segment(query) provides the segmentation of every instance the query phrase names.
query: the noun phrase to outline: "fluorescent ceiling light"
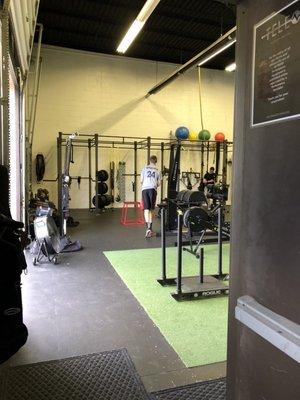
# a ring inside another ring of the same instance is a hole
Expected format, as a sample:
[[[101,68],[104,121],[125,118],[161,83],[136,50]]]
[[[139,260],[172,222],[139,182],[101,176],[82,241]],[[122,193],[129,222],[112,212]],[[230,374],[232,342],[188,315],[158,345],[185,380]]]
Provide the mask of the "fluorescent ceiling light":
[[[217,50],[211,54],[207,57],[202,60],[198,65],[198,67],[202,66],[203,65],[216,56],[221,53],[236,42],[236,39],[232,40],[225,45],[221,47]]]
[[[160,1],[161,0],[147,0],[137,17],[133,22],[121,42],[117,48],[117,52],[121,53],[125,53],[134,40],[137,36],[143,27],[145,23],[156,7]]]
[[[134,20],[134,21],[130,27],[126,34],[119,45],[117,49],[117,52],[121,53],[125,53],[128,48],[141,30],[144,24],[145,23],[137,20]]]
[[[140,21],[146,22],[146,21],[152,13],[160,1],[161,0],[147,0],[142,9],[138,15],[136,19]]]
[[[236,67],[236,63],[234,63],[236,62],[232,63],[227,66],[226,65],[225,71],[230,72],[231,72],[235,71]]]

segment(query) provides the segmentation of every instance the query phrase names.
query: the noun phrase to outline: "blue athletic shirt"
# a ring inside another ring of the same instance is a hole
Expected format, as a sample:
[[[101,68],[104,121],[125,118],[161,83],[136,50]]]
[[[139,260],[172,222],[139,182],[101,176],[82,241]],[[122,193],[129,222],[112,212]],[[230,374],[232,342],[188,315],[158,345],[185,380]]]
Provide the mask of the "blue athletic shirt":
[[[156,190],[159,183],[161,179],[161,175],[156,166],[152,165],[148,165],[142,170],[141,174],[142,190],[150,189],[154,189]]]

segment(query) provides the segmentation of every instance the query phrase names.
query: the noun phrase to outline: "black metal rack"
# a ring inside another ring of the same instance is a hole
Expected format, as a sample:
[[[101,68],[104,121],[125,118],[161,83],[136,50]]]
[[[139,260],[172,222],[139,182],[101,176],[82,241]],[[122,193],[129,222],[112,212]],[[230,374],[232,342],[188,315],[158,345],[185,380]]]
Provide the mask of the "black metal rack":
[[[229,291],[229,286],[224,281],[229,275],[223,273],[222,264],[222,233],[221,206],[218,212],[219,219],[218,242],[218,274],[206,275],[204,273],[204,248],[201,246],[199,257],[199,276],[182,277],[183,267],[182,260],[183,242],[182,238],[183,218],[183,214],[181,210],[178,210],[177,243],[177,277],[171,278],[167,278],[166,257],[166,239],[165,220],[166,208],[163,204],[161,207],[161,239],[162,261],[162,275],[157,281],[163,286],[176,286],[176,291],[170,295],[177,301],[186,300],[191,300],[228,295]]]
[[[182,144],[182,151],[193,151],[200,152],[201,172],[203,176],[203,171],[205,156],[205,152],[215,151],[216,141],[200,141],[178,140],[173,138],[149,137],[124,136],[112,135],[79,133],[72,141],[72,147],[87,148],[88,152],[88,176],[82,176],[81,180],[88,180],[88,210],[92,207],[91,199],[94,185],[94,191],[96,196],[96,172],[99,168],[99,148],[124,149],[133,150],[134,154],[133,159],[133,172],[125,175],[132,176],[134,181],[134,201],[137,201],[137,182],[139,174],[138,171],[138,150],[146,150],[146,164],[148,161],[152,150],[160,151],[161,159],[161,170],[164,170],[165,151],[172,151],[175,145]],[[61,205],[61,182],[63,167],[62,163],[63,159],[62,154],[62,149],[67,145],[67,141],[70,134],[59,132],[57,139],[57,178],[53,180],[44,179],[44,181],[58,181],[58,203],[60,209]],[[220,175],[224,184],[227,180],[227,160],[228,148],[232,147],[233,143],[228,141],[219,142],[223,152],[223,160],[222,173]],[[161,187],[161,202],[164,197],[164,181],[162,178]],[[94,169],[92,163],[92,151],[94,151]],[[98,209],[97,196],[95,208]]]

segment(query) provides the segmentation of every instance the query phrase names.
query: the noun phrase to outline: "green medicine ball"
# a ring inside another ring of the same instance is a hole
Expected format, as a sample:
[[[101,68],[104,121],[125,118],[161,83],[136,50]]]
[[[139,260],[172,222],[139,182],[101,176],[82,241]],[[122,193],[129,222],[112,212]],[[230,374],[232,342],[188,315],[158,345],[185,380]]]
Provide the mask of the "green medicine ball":
[[[209,131],[205,129],[204,129],[200,131],[199,134],[199,139],[202,140],[206,140],[206,141],[210,139],[211,135]]]

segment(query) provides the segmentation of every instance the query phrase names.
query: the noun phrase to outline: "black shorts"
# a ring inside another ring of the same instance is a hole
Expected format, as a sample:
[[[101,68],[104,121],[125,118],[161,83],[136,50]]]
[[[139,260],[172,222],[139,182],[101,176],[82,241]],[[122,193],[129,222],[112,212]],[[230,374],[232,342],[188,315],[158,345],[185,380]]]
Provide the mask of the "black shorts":
[[[155,208],[156,203],[157,191],[154,189],[146,189],[142,191],[143,210],[154,210]]]

